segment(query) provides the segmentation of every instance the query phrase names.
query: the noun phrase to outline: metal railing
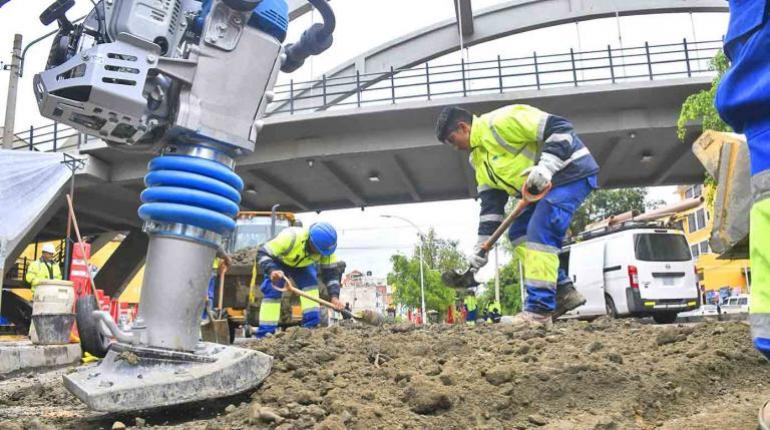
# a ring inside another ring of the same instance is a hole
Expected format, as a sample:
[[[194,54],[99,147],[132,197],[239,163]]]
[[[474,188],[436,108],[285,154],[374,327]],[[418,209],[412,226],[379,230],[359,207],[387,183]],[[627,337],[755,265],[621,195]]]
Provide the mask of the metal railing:
[[[722,48],[722,40],[693,42],[684,39],[677,43],[639,46],[626,48],[613,48],[609,45],[602,50],[576,51],[542,55],[535,52],[530,56],[514,58],[498,57],[492,60],[436,65],[427,63],[414,67],[390,70],[384,73],[356,73],[352,75],[329,77],[325,75],[319,80],[299,82],[293,81],[274,87],[275,99],[268,108],[268,115],[304,113],[333,109],[354,108],[419,100],[428,101],[442,97],[467,96],[516,90],[600,84],[714,75],[709,68],[710,59]]]
[[[335,109],[347,109],[420,100],[428,101],[444,97],[468,96],[531,89],[578,86],[705,76],[713,76],[714,72],[709,67],[711,60],[722,47],[722,40],[694,42],[683,41],[676,43],[638,46],[627,48],[613,48],[609,45],[603,50],[574,51],[552,54],[533,54],[527,57],[505,58],[498,56],[491,60],[440,65],[427,63],[409,68],[391,68],[385,73],[356,73],[352,75],[328,77],[309,81],[292,81],[274,87],[275,98],[268,108],[267,116],[314,112]],[[94,137],[79,132],[71,127],[54,123],[15,134],[13,148],[47,152],[78,148]]]
[[[55,152],[70,149],[78,149],[89,140],[96,139],[95,137],[79,132],[70,126],[62,125],[56,122],[50,124],[36,127],[30,126],[26,131],[15,133],[12,145],[12,149],[17,150],[25,150],[43,152]]]

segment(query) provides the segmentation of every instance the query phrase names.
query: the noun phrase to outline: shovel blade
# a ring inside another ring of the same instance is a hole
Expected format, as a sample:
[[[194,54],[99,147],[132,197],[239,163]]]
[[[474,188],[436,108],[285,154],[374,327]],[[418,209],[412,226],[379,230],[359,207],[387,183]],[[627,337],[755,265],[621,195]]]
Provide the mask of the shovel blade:
[[[469,269],[462,273],[459,273],[455,271],[445,271],[441,276],[443,283],[450,287],[458,289],[463,288],[468,288],[473,287],[480,284],[475,280],[474,273]]]

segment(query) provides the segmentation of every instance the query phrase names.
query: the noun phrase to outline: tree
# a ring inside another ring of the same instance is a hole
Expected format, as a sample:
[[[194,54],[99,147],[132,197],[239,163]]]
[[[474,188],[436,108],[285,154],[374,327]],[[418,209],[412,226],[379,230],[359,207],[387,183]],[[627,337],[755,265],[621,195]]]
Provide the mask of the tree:
[[[677,124],[677,134],[680,140],[684,141],[686,134],[688,122],[701,120],[701,130],[733,131],[720,117],[714,104],[717,88],[724,74],[729,67],[729,61],[722,51],[720,50],[710,62],[710,70],[716,71],[717,75],[712,81],[711,87],[707,90],[703,90],[688,97],[683,104]]]
[[[718,72],[713,80],[710,88],[689,96],[683,104],[677,124],[677,134],[680,140],[684,141],[686,134],[686,126],[692,121],[701,120],[701,131],[709,130],[729,132],[733,130],[720,117],[714,103],[717,89],[722,77],[729,67],[729,60],[720,50],[711,61],[709,69]],[[716,183],[715,179],[707,173],[704,183],[706,190],[706,205],[713,210],[713,203],[715,195]]]
[[[645,202],[648,191],[644,188],[626,188],[624,189],[599,189],[591,193],[581,206],[575,213],[569,230],[574,234],[576,234],[583,231],[587,225],[593,222],[601,220],[613,215],[617,215],[632,210],[644,212],[646,208]]]
[[[458,241],[441,239],[436,234],[434,230],[430,229],[424,238],[424,278],[426,309],[439,311],[440,315],[444,314],[449,306],[454,303],[455,297],[454,290],[444,285],[441,279],[441,272],[445,270],[453,270],[468,266],[465,257],[458,249]],[[413,308],[421,307],[419,243],[415,248],[411,257],[400,254],[391,256],[392,269],[387,278],[388,283],[394,288],[394,298],[396,303]]]

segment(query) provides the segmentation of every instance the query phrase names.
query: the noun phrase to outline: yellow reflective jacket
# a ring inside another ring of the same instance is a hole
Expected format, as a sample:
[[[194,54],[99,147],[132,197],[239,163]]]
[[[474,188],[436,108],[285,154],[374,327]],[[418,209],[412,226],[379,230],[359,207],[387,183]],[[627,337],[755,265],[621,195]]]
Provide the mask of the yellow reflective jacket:
[[[58,264],[54,262],[47,263],[39,259],[30,263],[26,273],[25,280],[30,284],[33,289],[43,281],[48,279],[61,280],[62,276],[61,270]]]
[[[474,168],[479,192],[489,189],[501,189],[512,195],[518,194],[526,180],[522,173],[528,168],[534,166],[539,156],[543,139],[543,131],[548,117],[547,113],[528,105],[510,105],[474,118],[470,138],[471,153],[470,162]]]
[[[466,307],[466,308],[469,312],[477,309],[477,300],[475,296],[473,295],[467,295],[464,299],[464,303]]]
[[[335,254],[326,257],[308,251],[309,231],[306,227],[290,227],[283,230],[274,238],[266,243],[259,249],[256,263],[266,275],[275,270],[280,270],[279,264],[294,268],[302,268],[317,264],[320,271],[320,277],[327,286],[329,293],[332,297],[338,297],[342,272],[338,269],[341,263]]]

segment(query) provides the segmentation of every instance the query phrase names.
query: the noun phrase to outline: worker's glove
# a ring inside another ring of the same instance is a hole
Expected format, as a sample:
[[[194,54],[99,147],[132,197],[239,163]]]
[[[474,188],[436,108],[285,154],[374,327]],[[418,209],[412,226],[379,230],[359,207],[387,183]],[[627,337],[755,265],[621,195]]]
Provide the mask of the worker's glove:
[[[473,254],[469,258],[471,270],[475,272],[487,264],[488,260],[488,252],[481,252],[481,245],[477,244],[474,248]]]
[[[524,174],[528,174],[525,184],[525,188],[531,195],[538,195],[542,193],[551,181],[553,175],[564,167],[566,163],[558,157],[549,153],[543,153],[538,164],[524,171]]]

